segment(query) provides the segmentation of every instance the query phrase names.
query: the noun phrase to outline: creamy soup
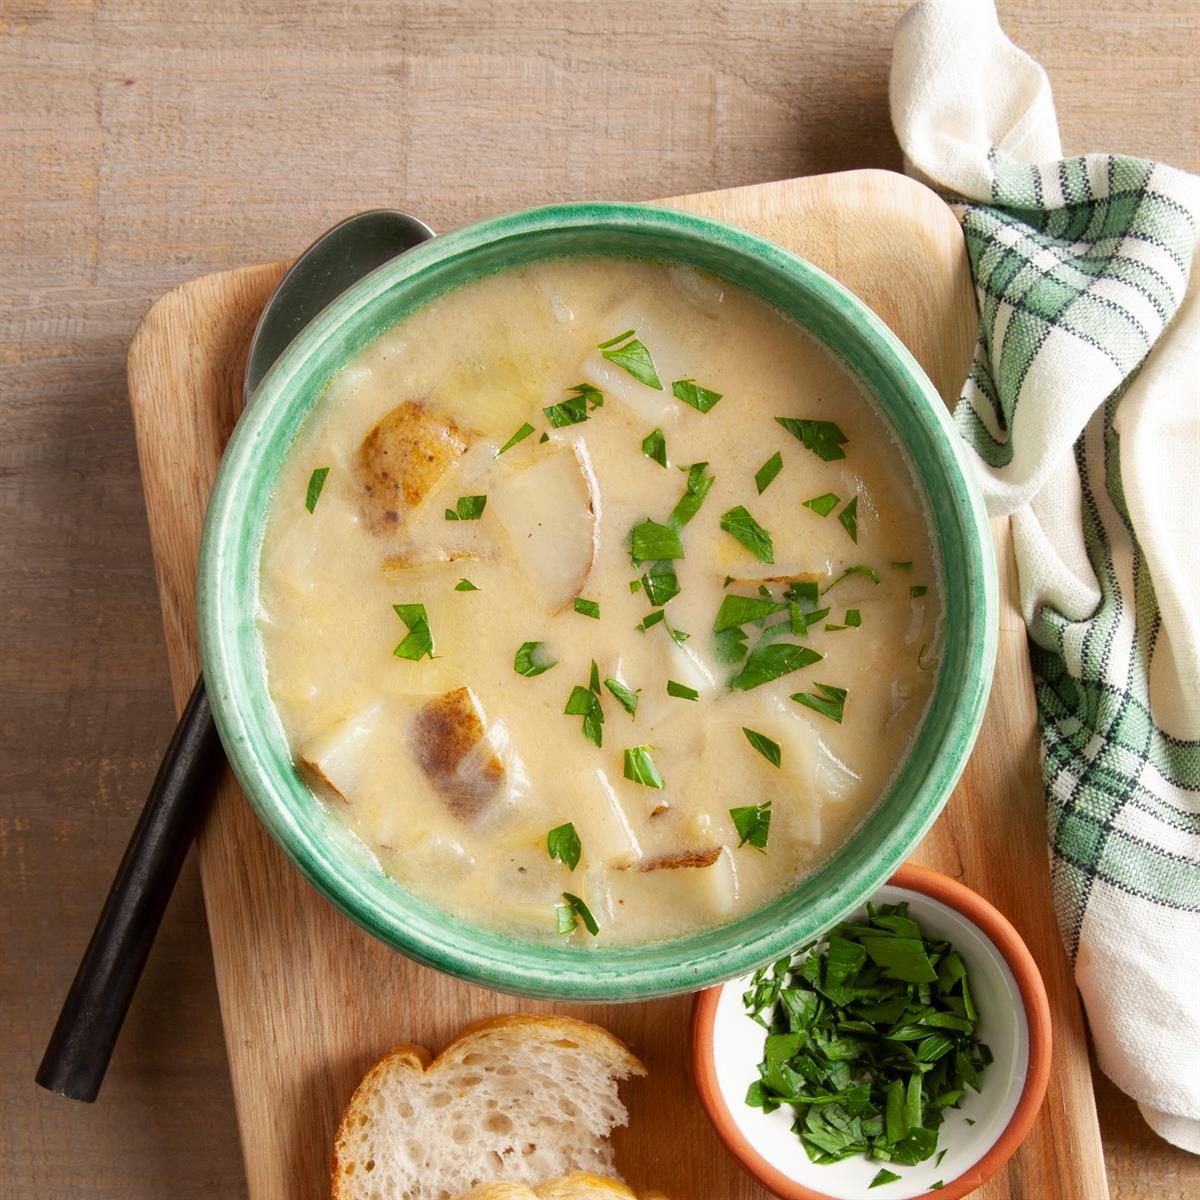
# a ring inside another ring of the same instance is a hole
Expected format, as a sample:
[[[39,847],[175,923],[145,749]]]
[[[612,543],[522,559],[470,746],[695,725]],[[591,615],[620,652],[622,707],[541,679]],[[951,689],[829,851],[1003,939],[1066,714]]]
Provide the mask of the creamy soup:
[[[815,869],[866,818],[902,761],[929,699],[941,609],[926,517],[905,456],[861,389],[834,358],[774,308],[726,282],[689,269],[620,259],[557,260],[489,277],[439,297],[380,337],[336,376],[304,425],[281,472],[262,544],[258,620],[272,695],[299,768],[319,796],[355,830],[391,876],[457,916],[525,938],[585,945],[654,941],[726,922],[764,903]]]

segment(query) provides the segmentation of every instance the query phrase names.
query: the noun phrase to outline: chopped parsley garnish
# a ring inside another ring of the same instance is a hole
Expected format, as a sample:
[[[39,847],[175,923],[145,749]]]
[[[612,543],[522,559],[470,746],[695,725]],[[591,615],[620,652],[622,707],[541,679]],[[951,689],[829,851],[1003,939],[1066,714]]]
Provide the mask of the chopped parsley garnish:
[[[723,598],[713,625],[713,632],[718,634],[750,622],[760,621],[771,615],[787,608],[787,604],[778,602],[768,597],[757,596],[749,597],[736,594],[727,594]]]
[[[672,392],[677,399],[703,413],[708,413],[723,395],[697,385],[693,379],[676,380],[672,385]]]
[[[660,607],[679,594],[680,589],[675,571],[668,560],[663,560],[653,564],[649,571],[641,577],[640,584],[650,604],[655,607]]]
[[[678,645],[682,645],[690,638],[690,634],[676,628],[672,628],[668,623],[668,629],[672,638]]]
[[[854,575],[863,575],[877,585],[881,582],[877,572],[867,564],[856,564],[847,568],[821,591],[823,595],[845,579]]]
[[[453,590],[461,592],[466,592],[479,591],[480,589],[468,579],[464,578],[460,578]]]
[[[641,582],[637,579],[629,581],[629,592],[632,594],[636,594],[641,588]]]
[[[543,408],[543,412],[551,426],[557,428],[580,423],[588,419],[588,412],[603,405],[603,394],[591,384],[581,383],[568,390],[572,393],[567,399],[549,407]]]
[[[640,382],[656,390],[663,390],[663,386],[657,374],[649,351],[643,343],[635,337],[628,341],[624,340],[634,334],[634,330],[629,330],[620,336],[599,344],[598,348],[605,359],[622,368]],[[625,343],[617,347],[617,342]]]
[[[589,689],[598,696],[600,695],[600,681],[598,668],[595,660],[592,660],[590,668],[589,681]]]
[[[829,492],[803,502],[803,506],[808,508],[822,517],[827,517],[840,502],[840,497],[833,493]]]
[[[497,456],[501,455],[519,443],[535,431],[533,426],[528,423],[523,423],[519,429],[503,444],[497,452]]]
[[[645,561],[679,559],[685,557],[678,529],[669,525],[662,525],[648,518],[631,529],[631,557],[634,567],[639,566]]]
[[[747,691],[821,660],[823,656],[808,647],[786,642],[772,642],[756,646],[747,659],[740,672],[731,679],[729,685],[733,689]]]
[[[715,480],[714,476],[704,474],[708,466],[708,462],[698,462],[686,468],[688,475],[685,492],[668,517],[667,524],[673,528],[679,529],[689,523],[699,510]]]
[[[860,627],[862,623],[861,612],[857,609],[847,609],[843,619],[846,626],[853,628]]]
[[[408,633],[393,651],[394,656],[413,661],[418,661],[424,657],[433,658],[434,642],[428,622],[426,607],[422,604],[397,604],[392,606],[397,615],[408,629]]]
[[[720,528],[732,536],[755,555],[762,562],[769,564],[774,563],[772,537],[754,518],[745,507],[739,505],[723,514],[720,520]]]
[[[797,438],[810,450],[826,462],[846,458],[842,446],[849,440],[836,423],[820,420],[808,420],[780,417],[775,420]]]
[[[768,842],[771,820],[771,804],[768,800],[765,804],[731,808],[729,812],[739,836],[739,848],[747,844],[764,852]]]
[[[625,749],[624,754],[624,777],[634,782],[647,787],[662,790],[665,784],[651,757],[651,748],[648,744]]]
[[[857,496],[854,496],[838,515],[838,520],[849,535],[852,541],[857,544],[858,539],[857,524]]]
[[[914,599],[922,597],[926,595],[928,591],[928,587],[923,585],[918,586],[912,586],[909,590],[910,598]]]
[[[597,690],[576,684],[571,693],[564,711],[565,715],[578,715],[583,717],[582,728],[584,736],[598,747],[602,747],[604,717]]]
[[[791,695],[790,699],[840,724],[843,720],[845,701],[848,693],[845,689],[815,682],[816,691],[812,693],[799,693]]]
[[[549,435],[547,432],[543,432],[539,438],[539,444],[543,444],[549,441]]]
[[[581,856],[581,843],[573,823],[568,822],[549,831],[547,838],[547,850],[550,858],[559,860],[572,872],[578,864]]]
[[[777,451],[759,468],[754,477],[758,494],[761,495],[780,472],[783,466],[782,455]]]
[[[445,509],[445,520],[466,521],[479,520],[486,506],[487,499],[486,495],[459,496],[455,509]]]
[[[638,692],[630,689],[619,681],[612,677],[604,679],[604,685],[632,718],[635,716],[639,698]]]
[[[305,505],[308,512],[313,514],[329,473],[330,467],[321,467],[313,470],[308,481]]]
[[[644,632],[656,624],[664,620],[665,614],[662,609],[657,609],[646,616],[636,628]]]
[[[949,944],[926,936],[904,905],[868,905],[865,919],[845,922],[816,942],[756,973],[742,999],[747,1013],[767,1029],[757,1079],[747,1092],[746,1104],[770,1112],[786,1104],[795,1118],[792,1126],[812,1162],[832,1163],[858,1155],[909,1166],[934,1158],[945,1111],[959,1105],[968,1087],[978,1091],[992,1054],[976,1037],[977,1018],[963,960]],[[883,1167],[871,1186],[896,1180],[895,1173]]]
[[[694,701],[699,700],[699,692],[695,689],[673,680],[668,679],[667,684],[667,692],[669,696]]]
[[[873,1188],[901,1179],[900,1175],[885,1168],[881,1168],[873,1178],[868,1187]]]
[[[563,892],[562,897],[566,904],[556,906],[558,933],[565,934],[572,932],[580,921],[593,937],[598,935],[599,927],[589,908],[581,898],[570,893]]]
[[[668,464],[665,437],[661,429],[657,428],[644,438],[641,444],[642,453],[666,468]]]
[[[777,768],[781,766],[781,748],[779,744],[770,738],[756,731],[742,726],[742,731],[752,747]]]
[[[594,619],[600,619],[600,606],[598,602],[578,597],[574,601],[573,607],[575,612]]]
[[[899,570],[907,571],[911,571],[913,567],[913,561],[896,561],[894,560],[890,562],[891,566]]]
[[[519,674],[526,677],[534,677],[543,673],[556,665],[556,660],[550,659],[543,650],[545,643],[540,641],[527,641],[521,645],[514,657],[514,670]]]

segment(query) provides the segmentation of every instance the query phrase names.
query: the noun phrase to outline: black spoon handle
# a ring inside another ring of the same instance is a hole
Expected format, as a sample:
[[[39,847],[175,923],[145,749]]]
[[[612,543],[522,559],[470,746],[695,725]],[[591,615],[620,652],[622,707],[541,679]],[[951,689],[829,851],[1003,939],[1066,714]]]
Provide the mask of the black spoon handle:
[[[36,1076],[37,1084],[66,1097],[90,1102],[97,1098],[113,1049],[169,899],[212,790],[204,785],[210,769],[219,763],[221,749],[202,678],[197,683],[178,724],[126,850],[88,946],[69,991]]]

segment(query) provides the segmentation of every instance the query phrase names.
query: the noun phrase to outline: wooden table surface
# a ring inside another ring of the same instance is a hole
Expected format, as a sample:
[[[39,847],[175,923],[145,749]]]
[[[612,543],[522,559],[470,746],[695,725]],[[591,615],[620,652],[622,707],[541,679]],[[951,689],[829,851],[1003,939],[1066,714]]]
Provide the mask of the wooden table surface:
[[[0,1196],[152,1200],[245,1195],[200,892],[190,865],[169,912],[98,1104],[83,1107],[42,1092],[31,1083],[38,1059],[172,725],[163,643],[124,381],[124,358],[135,323],[161,292],[202,272],[288,256],[343,214],[380,204],[408,207],[442,230],[516,206],[587,197],[638,199],[862,166],[900,168],[886,106],[891,27],[906,3],[883,0],[640,0],[399,0],[274,6],[243,0],[122,2],[1,0],[0,26],[0,605],[5,631],[0,686]],[[1050,71],[1067,152],[1112,148],[1200,170],[1200,17],[1194,0],[999,0],[1006,30]],[[1200,1194],[1200,1161],[1157,1140],[1140,1121],[1134,1104],[1095,1076],[1113,1200],[1180,1200]]]

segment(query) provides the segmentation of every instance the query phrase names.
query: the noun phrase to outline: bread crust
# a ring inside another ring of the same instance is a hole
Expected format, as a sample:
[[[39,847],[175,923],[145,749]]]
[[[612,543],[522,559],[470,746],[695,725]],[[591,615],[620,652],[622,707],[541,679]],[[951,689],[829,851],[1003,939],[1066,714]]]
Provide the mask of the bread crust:
[[[521,1030],[541,1040],[569,1039],[583,1046],[608,1064],[609,1072],[619,1079],[647,1074],[646,1068],[618,1038],[598,1026],[569,1017],[522,1014],[503,1014],[476,1021],[463,1028],[435,1058],[424,1046],[405,1043],[395,1045],[367,1072],[355,1090],[344,1112],[335,1137],[331,1167],[332,1200],[350,1200],[351,1174],[345,1154],[351,1132],[369,1119],[370,1101],[384,1078],[401,1069],[423,1075],[458,1060],[486,1041],[497,1030]],[[518,1192],[508,1195],[502,1192],[471,1200],[527,1200]]]

